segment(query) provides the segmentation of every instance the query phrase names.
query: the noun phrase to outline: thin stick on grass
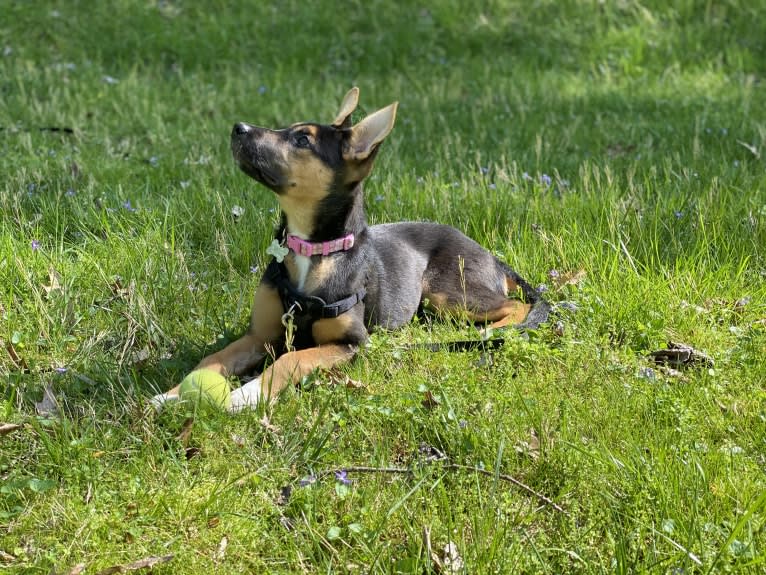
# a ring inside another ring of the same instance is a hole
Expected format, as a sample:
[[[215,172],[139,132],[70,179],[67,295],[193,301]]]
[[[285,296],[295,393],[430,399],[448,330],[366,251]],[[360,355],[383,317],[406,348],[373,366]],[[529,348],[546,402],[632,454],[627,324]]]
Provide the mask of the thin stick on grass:
[[[394,474],[413,474],[412,468],[396,467],[349,466],[333,469],[325,470],[317,474],[319,478],[344,472],[349,473],[371,473]],[[498,474],[497,478],[510,483],[530,495],[536,498],[556,511],[565,515],[570,515],[567,511],[548,497],[525,484],[512,476],[505,474]],[[495,472],[476,467],[451,463],[446,463],[443,467],[443,469],[456,471],[460,470],[465,471],[472,471],[486,476],[495,477]]]

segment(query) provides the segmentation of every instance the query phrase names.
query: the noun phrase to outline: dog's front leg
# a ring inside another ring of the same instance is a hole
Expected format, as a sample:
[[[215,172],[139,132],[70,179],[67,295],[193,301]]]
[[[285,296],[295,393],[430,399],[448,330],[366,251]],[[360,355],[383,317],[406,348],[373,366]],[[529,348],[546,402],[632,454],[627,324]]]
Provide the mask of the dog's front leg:
[[[274,344],[284,335],[284,328],[281,322],[283,307],[277,291],[272,285],[262,281],[255,295],[248,333],[221,350],[203,359],[194,369],[210,369],[227,377],[231,375],[240,376],[254,369],[264,358],[267,352],[267,345]],[[178,399],[179,385],[166,392],[153,397],[151,403],[159,409],[164,402]]]
[[[232,401],[231,410],[236,412],[248,407],[254,407],[261,401],[275,399],[286,386],[291,383],[296,383],[316,369],[327,369],[337,364],[350,360],[355,354],[357,350],[356,346],[345,344],[330,344],[303,350],[295,351],[285,354],[279,358],[257,378],[232,392]]]

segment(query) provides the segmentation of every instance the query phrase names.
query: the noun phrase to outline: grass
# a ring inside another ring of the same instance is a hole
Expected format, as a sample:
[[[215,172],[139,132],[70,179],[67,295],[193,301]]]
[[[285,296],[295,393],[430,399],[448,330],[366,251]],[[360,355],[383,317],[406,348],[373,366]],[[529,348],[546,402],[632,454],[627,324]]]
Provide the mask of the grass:
[[[156,573],[424,573],[438,570],[423,541],[426,528],[437,556],[453,541],[467,573],[758,573],[766,566],[766,324],[766,91],[766,3],[756,2],[544,2],[435,0],[419,7],[389,2],[335,3],[39,2],[1,1],[0,47],[0,421],[22,425],[0,439],[0,569],[10,573],[64,573],[83,563],[88,574],[154,556],[174,555]],[[376,333],[356,361],[334,374],[319,374],[264,412],[197,418],[189,430],[183,408],[151,416],[146,399],[178,382],[199,359],[245,330],[250,302],[278,216],[274,199],[236,170],[228,150],[228,131],[237,119],[274,127],[305,119],[329,121],[349,86],[359,84],[365,112],[400,100],[397,125],[366,188],[369,220],[430,219],[459,226],[549,293],[551,301],[575,303],[575,312],[561,308],[560,325],[511,342],[491,357],[408,350],[408,343],[476,337],[472,327],[419,320],[398,333]],[[672,377],[650,367],[645,355],[670,340],[686,342],[714,357],[715,366]],[[508,474],[567,509],[565,516],[499,477]],[[349,485],[333,471],[352,466],[408,468],[408,473],[348,473]],[[59,401],[59,415],[39,414],[46,389]],[[551,269],[563,276],[584,270],[585,278],[557,289]],[[489,470],[492,477],[428,459],[443,453],[450,463]],[[343,386],[346,375],[364,387]]]

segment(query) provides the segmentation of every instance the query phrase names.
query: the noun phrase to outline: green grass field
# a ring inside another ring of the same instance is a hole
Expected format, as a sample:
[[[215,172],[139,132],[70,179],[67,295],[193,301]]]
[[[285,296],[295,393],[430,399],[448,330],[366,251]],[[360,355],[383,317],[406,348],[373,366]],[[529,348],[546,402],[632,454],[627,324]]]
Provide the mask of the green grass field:
[[[418,5],[370,0],[366,2],[19,1],[0,2],[0,573],[95,573],[161,556],[154,573],[764,573],[766,559],[766,1],[434,1]],[[370,222],[421,219],[453,224],[500,256],[560,305],[556,322],[489,355],[412,350],[407,344],[477,337],[476,327],[421,319],[395,333],[377,333],[352,364],[304,382],[264,413],[210,414],[190,421],[183,407],[153,415],[147,398],[174,385],[204,356],[242,333],[279,214],[273,196],[235,169],[227,137],[235,120],[276,127],[300,120],[331,121],[346,90],[358,84],[364,113],[399,100],[397,124],[365,189]],[[685,342],[712,357],[716,364],[666,373],[646,358],[669,341]],[[508,478],[555,502],[556,509]]]

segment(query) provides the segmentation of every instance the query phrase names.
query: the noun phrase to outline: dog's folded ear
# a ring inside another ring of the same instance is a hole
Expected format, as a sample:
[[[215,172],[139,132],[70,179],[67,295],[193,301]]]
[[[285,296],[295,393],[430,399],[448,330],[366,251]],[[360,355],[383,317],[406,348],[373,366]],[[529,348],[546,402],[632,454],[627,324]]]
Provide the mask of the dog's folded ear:
[[[363,161],[372,155],[379,145],[392,130],[395,120],[398,102],[394,103],[368,116],[350,129],[348,139],[343,150],[343,158],[347,161]]]
[[[332,122],[332,126],[336,128],[351,128],[351,115],[357,106],[359,97],[359,91],[358,87],[352,87],[345,96],[342,102],[338,113],[334,121]]]

